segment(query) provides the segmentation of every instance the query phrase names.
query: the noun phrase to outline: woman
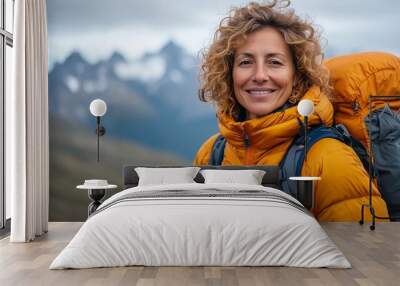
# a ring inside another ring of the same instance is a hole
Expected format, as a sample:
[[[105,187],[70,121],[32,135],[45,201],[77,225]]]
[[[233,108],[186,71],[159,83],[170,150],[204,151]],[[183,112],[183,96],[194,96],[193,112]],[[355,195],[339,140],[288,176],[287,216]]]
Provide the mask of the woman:
[[[202,85],[200,91],[200,100],[213,102],[217,105],[220,134],[227,140],[222,165],[279,165],[294,138],[300,131],[299,118],[296,106],[300,99],[311,99],[314,103],[315,112],[309,117],[309,124],[313,126],[323,124],[331,127],[333,120],[333,108],[327,96],[330,92],[328,73],[321,63],[322,58],[318,34],[309,22],[301,19],[286,7],[275,7],[279,4],[275,0],[272,4],[266,5],[251,3],[243,7],[233,9],[230,15],[222,20],[209,50],[205,53],[202,68]],[[316,202],[313,211],[319,221],[356,221],[360,219],[361,205],[368,203],[369,178],[357,156],[351,148],[335,139],[326,138],[316,142],[309,151],[301,172],[302,176],[319,176],[323,179],[316,184]],[[195,165],[208,165],[213,145],[219,133],[208,139],[200,148],[194,161]],[[374,189],[373,202],[377,216],[387,216],[387,208],[378,191]]]

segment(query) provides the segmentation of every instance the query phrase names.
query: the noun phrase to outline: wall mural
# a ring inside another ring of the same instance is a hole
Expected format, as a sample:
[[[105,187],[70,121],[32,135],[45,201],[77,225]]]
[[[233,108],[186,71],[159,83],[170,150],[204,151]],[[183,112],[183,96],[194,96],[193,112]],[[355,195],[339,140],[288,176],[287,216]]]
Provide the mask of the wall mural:
[[[87,206],[89,202],[86,191],[75,188],[86,179],[105,179],[122,187],[122,166],[126,164],[149,165],[174,165],[191,164],[197,150],[202,142],[217,131],[214,107],[200,102],[197,96],[198,82],[199,50],[207,46],[222,15],[226,14],[231,5],[238,5],[243,1],[204,1],[186,1],[169,5],[160,0],[152,0],[145,3],[131,3],[136,1],[70,1],[54,0],[47,3],[49,43],[50,197],[50,221],[84,221],[87,216]],[[344,12],[333,4],[331,9],[322,6],[315,0],[294,8],[320,16],[320,24],[324,25],[329,42],[325,52],[327,56],[362,50],[362,46],[377,50],[397,51],[396,42],[379,42],[379,27],[370,28],[368,22],[353,29],[369,30],[369,38],[344,33],[346,21],[342,25],[335,21]],[[89,112],[89,103],[96,98],[104,99],[109,109],[101,121],[107,132],[100,140],[100,162],[97,162],[96,148],[95,119]],[[372,0],[360,14],[366,21]],[[371,41],[371,37],[375,37],[376,41]],[[186,11],[185,15],[178,11]]]

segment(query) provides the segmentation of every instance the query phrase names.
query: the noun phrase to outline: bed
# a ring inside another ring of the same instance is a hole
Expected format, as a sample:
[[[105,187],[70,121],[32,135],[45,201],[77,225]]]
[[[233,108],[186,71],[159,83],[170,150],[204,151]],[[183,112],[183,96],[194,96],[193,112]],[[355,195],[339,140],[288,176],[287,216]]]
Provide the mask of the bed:
[[[296,200],[278,189],[279,171],[277,167],[271,166],[244,167],[240,166],[202,166],[192,182],[145,185],[138,185],[139,177],[135,166],[125,166],[123,172],[124,190],[114,195],[102,203],[96,212],[90,216],[75,236],[50,265],[50,269],[110,267],[135,265],[154,266],[276,266],[350,268],[350,264],[343,254],[330,239],[309,211]],[[264,171],[260,180],[261,184],[239,183],[235,182],[236,176],[228,183],[214,182],[204,175],[212,169],[221,170],[239,170],[244,173],[248,170]],[[163,172],[169,168],[163,167],[156,171]]]

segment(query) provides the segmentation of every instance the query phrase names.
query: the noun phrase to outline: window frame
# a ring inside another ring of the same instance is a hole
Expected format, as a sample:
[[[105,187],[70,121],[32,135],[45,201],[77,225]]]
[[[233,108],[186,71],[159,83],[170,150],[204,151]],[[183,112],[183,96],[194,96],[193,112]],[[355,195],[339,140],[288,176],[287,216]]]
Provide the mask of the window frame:
[[[10,219],[7,220],[6,215],[6,200],[5,177],[5,107],[6,79],[5,81],[6,71],[6,61],[7,57],[6,52],[6,46],[13,48],[13,34],[6,30],[6,22],[7,18],[6,11],[6,0],[0,0],[1,9],[0,34],[0,64],[1,62],[0,71],[0,236],[4,235],[4,233],[9,232],[10,224]],[[13,6],[12,10],[14,15],[10,17],[14,17],[15,0],[12,0],[11,2]]]

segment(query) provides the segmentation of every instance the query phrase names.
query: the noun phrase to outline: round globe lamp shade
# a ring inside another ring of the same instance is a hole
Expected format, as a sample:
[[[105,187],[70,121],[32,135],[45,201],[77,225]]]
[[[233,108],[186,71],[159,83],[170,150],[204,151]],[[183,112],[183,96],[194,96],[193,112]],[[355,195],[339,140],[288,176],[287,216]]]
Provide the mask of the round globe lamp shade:
[[[314,111],[314,106],[313,101],[312,101],[308,99],[304,99],[300,101],[297,107],[298,113],[303,116],[307,116],[313,113]]]
[[[107,105],[106,105],[105,101],[104,101],[100,99],[94,99],[90,104],[90,110],[91,114],[92,114],[97,117],[101,117],[102,116],[106,113],[107,109]]]

